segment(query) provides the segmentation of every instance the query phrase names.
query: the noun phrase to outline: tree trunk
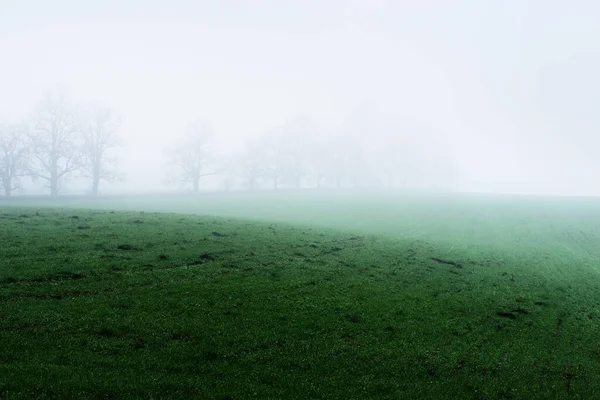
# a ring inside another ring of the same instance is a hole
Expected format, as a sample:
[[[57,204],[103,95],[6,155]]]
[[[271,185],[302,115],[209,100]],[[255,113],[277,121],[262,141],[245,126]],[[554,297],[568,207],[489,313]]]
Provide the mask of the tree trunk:
[[[51,194],[50,192],[51,197],[57,197],[58,195],[59,190],[58,189],[59,180],[57,174],[54,172],[53,171],[51,177],[50,182],[50,186]]]
[[[94,176],[92,185],[92,195],[94,196],[98,196],[99,182],[100,180],[98,176]]]
[[[199,177],[195,176],[193,178],[193,189],[194,193],[198,193],[199,191]]]
[[[11,179],[5,177],[3,180],[4,190],[6,198],[11,196],[12,185],[11,184]]]
[[[92,195],[94,196],[98,196],[99,185],[100,181],[100,177],[101,171],[99,163],[95,162],[93,167],[92,176]]]
[[[59,188],[58,189],[59,182],[58,167],[57,163],[58,161],[56,156],[53,156],[52,159],[50,167],[50,192],[51,197],[56,197],[58,196]]]

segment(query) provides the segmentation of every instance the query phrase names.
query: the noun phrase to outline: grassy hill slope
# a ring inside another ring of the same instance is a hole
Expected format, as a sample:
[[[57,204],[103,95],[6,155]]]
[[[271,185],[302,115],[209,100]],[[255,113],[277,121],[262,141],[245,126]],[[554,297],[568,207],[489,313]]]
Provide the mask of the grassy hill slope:
[[[42,397],[264,398],[590,398],[600,391],[600,274],[594,261],[598,252],[595,227],[576,218],[579,207],[563,212],[566,219],[540,220],[536,228],[526,209],[515,211],[514,222],[522,214],[526,222],[511,235],[500,224],[486,226],[475,210],[465,214],[463,223],[456,212],[422,219],[424,230],[385,236],[369,234],[368,218],[357,218],[365,227],[346,225],[351,232],[299,224],[273,223],[190,215],[3,207],[0,215],[0,398]],[[501,230],[505,241],[494,243],[458,232],[470,229],[485,232],[494,240]],[[561,231],[564,224],[572,224],[570,231]],[[444,225],[444,217],[455,221]]]

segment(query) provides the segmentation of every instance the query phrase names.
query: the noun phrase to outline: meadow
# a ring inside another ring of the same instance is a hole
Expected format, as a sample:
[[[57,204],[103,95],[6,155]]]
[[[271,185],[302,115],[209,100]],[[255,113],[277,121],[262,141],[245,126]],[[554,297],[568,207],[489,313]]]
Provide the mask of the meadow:
[[[207,194],[199,196],[152,196],[96,199],[18,200],[0,202],[0,398],[27,398],[386,399],[516,399],[593,398],[600,390],[600,199],[590,198],[391,192],[281,192],[236,194]]]

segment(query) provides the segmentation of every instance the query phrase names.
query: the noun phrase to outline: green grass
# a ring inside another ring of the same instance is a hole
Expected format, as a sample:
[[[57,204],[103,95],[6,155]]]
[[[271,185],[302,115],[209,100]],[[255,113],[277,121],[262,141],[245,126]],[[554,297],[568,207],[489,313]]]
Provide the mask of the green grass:
[[[282,193],[173,199],[99,200],[94,204],[71,201],[53,204],[64,209],[40,208],[40,202],[27,202],[28,207],[0,207],[0,398],[341,398],[345,399],[450,398],[478,399],[513,398],[593,398],[600,390],[600,242],[597,221],[600,205],[592,199],[532,198],[448,195],[444,196],[317,194]],[[153,211],[218,214],[226,217],[157,213]],[[92,208],[147,210],[117,212]]]

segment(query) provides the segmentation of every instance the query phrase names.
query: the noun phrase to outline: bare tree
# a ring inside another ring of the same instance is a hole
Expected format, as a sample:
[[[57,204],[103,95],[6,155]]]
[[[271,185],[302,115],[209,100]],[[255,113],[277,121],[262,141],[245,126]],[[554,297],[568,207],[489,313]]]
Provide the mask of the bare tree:
[[[283,137],[281,133],[281,127],[277,127],[271,129],[264,134],[257,137],[252,144],[252,148],[247,149],[252,152],[250,159],[254,165],[247,171],[256,172],[260,172],[265,179],[271,181],[271,186],[273,190],[278,190],[282,183],[284,170],[283,169],[284,154]]]
[[[191,183],[195,193],[199,192],[200,178],[211,175],[215,175],[216,171],[206,172],[208,167],[212,164],[212,158],[209,152],[208,145],[209,140],[213,135],[213,129],[207,122],[201,121],[194,121],[187,126],[183,137],[174,145],[168,150],[169,154],[169,163],[174,169],[175,181],[186,184]]]
[[[368,163],[369,143],[368,138],[372,136],[373,131],[371,126],[372,120],[370,117],[368,108],[362,107],[358,107],[342,124],[333,142],[333,148],[332,161],[334,161],[332,168],[335,181],[338,188],[345,184],[355,188],[363,185],[368,184],[370,172]]]
[[[30,171],[32,179],[42,179],[48,182],[50,189],[50,195],[54,197],[58,196],[61,182],[67,175],[79,169],[82,165],[82,158],[80,138],[81,138],[76,114],[74,109],[67,101],[64,95],[47,96],[38,108],[30,138],[33,162]]]
[[[332,166],[332,152],[329,145],[332,139],[327,138],[314,138],[310,149],[307,155],[308,159],[308,174],[311,176],[316,188],[322,188],[331,172]]]
[[[354,169],[352,156],[355,151],[355,144],[352,137],[346,137],[342,134],[338,133],[326,143],[328,158],[325,162],[327,171],[326,175],[335,187],[339,189],[343,187],[348,179],[351,175],[351,171]]]
[[[97,197],[99,185],[101,180],[110,181],[116,181],[122,178],[115,170],[116,158],[110,156],[109,151],[113,148],[117,147],[118,143],[117,133],[123,122],[123,119],[108,108],[98,107],[93,107],[87,120],[83,125],[82,131],[83,143],[83,157],[82,170],[85,176],[92,179],[92,195]]]
[[[283,124],[272,128],[264,134],[254,139],[247,148],[248,160],[253,162],[247,165],[249,176],[269,178],[272,182],[272,188],[276,190],[283,187],[300,189],[313,174],[313,162],[316,156],[317,139],[319,131],[315,122],[308,117],[300,115],[289,119]],[[323,180],[323,176],[317,176],[320,185]]]
[[[281,128],[281,133],[283,137],[282,146],[283,153],[282,158],[282,168],[285,182],[290,186],[299,189],[302,185],[304,179],[306,178],[310,168],[310,159],[309,154],[312,146],[311,142],[316,131],[315,123],[309,118],[305,116],[296,116],[285,123]]]
[[[0,126],[0,180],[6,197],[10,197],[13,190],[19,189],[19,178],[28,175],[29,150],[24,136],[26,133],[26,128],[23,126]]]
[[[255,190],[260,188],[262,179],[266,177],[270,177],[272,172],[269,158],[267,156],[268,152],[262,137],[252,137],[247,140],[245,148],[242,153],[237,156],[236,174],[240,177],[244,187],[249,190]],[[276,178],[274,178],[274,185],[277,184]]]

